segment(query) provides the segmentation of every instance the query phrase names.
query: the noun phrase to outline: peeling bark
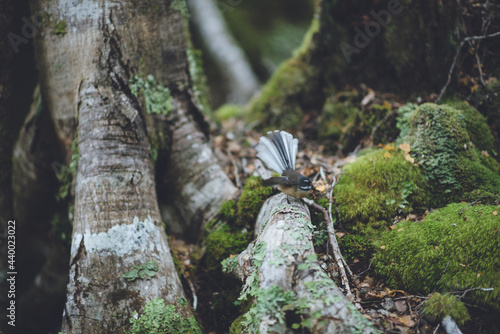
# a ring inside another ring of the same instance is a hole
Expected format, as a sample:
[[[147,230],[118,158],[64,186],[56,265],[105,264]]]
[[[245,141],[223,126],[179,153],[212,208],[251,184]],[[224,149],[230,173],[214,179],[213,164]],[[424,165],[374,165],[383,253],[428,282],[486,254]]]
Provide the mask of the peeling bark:
[[[313,333],[378,333],[353,305],[347,299],[333,281],[323,272],[315,258],[312,237],[312,228],[308,207],[301,201],[289,197],[290,204],[287,204],[287,195],[279,194],[266,201],[261,210],[256,224],[257,238],[247,249],[238,256],[238,265],[234,271],[241,280],[246,282],[247,287],[252,284],[251,277],[255,280],[254,270],[258,278],[258,289],[265,291],[276,286],[282,288],[284,293],[291,291],[295,300],[307,300],[307,307],[297,308],[302,317],[311,320],[309,330]],[[261,333],[275,332],[280,333],[294,333],[292,329],[287,327],[286,323],[279,320],[285,318],[284,311],[280,308],[271,312],[260,314],[258,329]],[[263,245],[263,252],[256,257],[256,249],[259,245]]]

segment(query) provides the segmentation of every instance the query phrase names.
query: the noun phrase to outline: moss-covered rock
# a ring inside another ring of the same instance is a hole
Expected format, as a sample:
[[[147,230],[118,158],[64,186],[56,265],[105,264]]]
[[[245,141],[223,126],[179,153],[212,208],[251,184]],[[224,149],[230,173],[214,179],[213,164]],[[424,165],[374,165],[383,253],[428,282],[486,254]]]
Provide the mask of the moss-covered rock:
[[[462,200],[470,200],[478,195],[498,197],[500,190],[500,165],[491,157],[493,153],[493,139],[482,116],[473,108],[462,104],[454,103],[461,109],[457,109],[447,105],[438,105],[431,103],[426,103],[413,110],[408,117],[407,130],[405,137],[401,140],[409,143],[416,163],[422,168],[435,194],[431,204],[439,206],[452,202]]]
[[[335,199],[339,221],[345,227],[359,231],[364,230],[367,224],[372,228],[387,227],[397,214],[407,214],[415,210],[426,206],[428,201],[427,185],[423,176],[419,169],[406,159],[402,150],[388,147],[388,150],[378,149],[361,156],[346,167],[344,175],[334,189]]]
[[[451,317],[460,325],[462,325],[471,318],[466,307],[463,302],[459,300],[457,296],[449,294],[441,294],[437,292],[430,295],[428,300],[425,302],[423,312],[431,321],[438,322],[442,321],[447,315]]]
[[[471,207],[466,204],[454,203],[433,212],[420,222],[408,222],[398,223],[395,230],[384,233],[376,245],[377,250],[373,263],[377,274],[384,276],[388,285],[416,293],[429,293],[436,289],[441,292],[463,290],[477,288],[495,288],[490,291],[475,290],[467,293],[466,298],[474,302],[500,310],[500,258],[497,253],[500,248],[500,240],[498,232],[500,228],[500,220],[498,213],[500,206],[479,205]]]
[[[479,151],[484,151],[493,156],[497,156],[498,152],[496,152],[495,144],[495,140],[489,129],[486,118],[475,108],[466,102],[457,99],[446,102],[447,105],[462,112],[464,125],[469,136],[470,140]]]
[[[394,117],[387,119],[383,122],[381,122],[386,116],[392,112],[392,107],[387,101],[382,104],[373,104],[365,108],[361,108],[361,101],[363,97],[360,93],[355,91],[345,91],[329,96],[326,100],[321,114],[318,119],[318,138],[333,151],[337,146],[341,147],[344,153],[352,152],[361,142],[370,138],[375,127],[379,125],[373,135],[373,144],[384,144],[394,141],[400,133],[395,126],[396,121]]]

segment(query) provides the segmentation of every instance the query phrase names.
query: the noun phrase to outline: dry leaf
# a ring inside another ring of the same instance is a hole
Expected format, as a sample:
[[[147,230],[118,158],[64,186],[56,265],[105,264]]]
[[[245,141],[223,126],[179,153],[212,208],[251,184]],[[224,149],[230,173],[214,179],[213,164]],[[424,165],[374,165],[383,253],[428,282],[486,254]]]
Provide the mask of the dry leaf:
[[[386,144],[385,146],[384,144],[384,149],[387,151],[391,151],[396,149],[396,147],[391,144]]]
[[[384,156],[385,158],[390,159],[391,157],[390,153],[387,151],[384,153]]]
[[[415,160],[414,158],[409,155],[409,153],[405,152],[404,155],[405,159],[411,163],[413,164]]]
[[[326,186],[325,185],[321,185],[319,186],[315,186],[316,189],[320,192],[324,192],[326,190]]]
[[[493,215],[496,216],[498,214],[496,209],[494,212],[493,210]]]
[[[483,150],[482,152],[481,150],[481,154],[486,157],[490,157],[489,156],[488,152]]]
[[[403,228],[401,228],[397,230],[399,232],[405,229]]]
[[[384,250],[386,247],[387,246],[381,246],[380,249]]]
[[[340,238],[341,238],[347,233],[341,232],[335,232],[336,236]]]
[[[399,147],[402,150],[407,153],[411,152],[410,151],[410,144],[406,143],[402,143],[404,144],[400,144]]]

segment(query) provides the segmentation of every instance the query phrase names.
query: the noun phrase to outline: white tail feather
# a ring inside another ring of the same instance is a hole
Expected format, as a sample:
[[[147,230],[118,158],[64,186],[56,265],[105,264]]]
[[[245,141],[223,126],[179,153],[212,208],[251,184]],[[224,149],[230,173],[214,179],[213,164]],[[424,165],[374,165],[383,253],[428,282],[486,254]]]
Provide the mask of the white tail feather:
[[[256,149],[258,153],[257,156],[270,168],[281,174],[287,169],[295,170],[295,164],[298,146],[298,140],[288,133],[284,131],[275,130],[268,132],[268,137],[261,137]],[[279,134],[279,138],[275,136]]]

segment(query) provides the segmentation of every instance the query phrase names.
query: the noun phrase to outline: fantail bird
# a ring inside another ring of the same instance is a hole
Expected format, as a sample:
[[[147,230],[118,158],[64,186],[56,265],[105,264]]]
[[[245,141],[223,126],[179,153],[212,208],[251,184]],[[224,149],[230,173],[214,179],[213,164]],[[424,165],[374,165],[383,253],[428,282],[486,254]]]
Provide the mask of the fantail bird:
[[[312,187],[312,183],[309,178],[295,171],[295,163],[298,146],[298,139],[294,139],[292,135],[284,131],[275,130],[268,132],[268,138],[262,136],[256,148],[257,152],[257,157],[261,159],[266,165],[280,174],[280,177],[272,177],[263,181],[263,185],[277,185],[280,190],[287,195],[297,198],[302,198],[308,195]]]

